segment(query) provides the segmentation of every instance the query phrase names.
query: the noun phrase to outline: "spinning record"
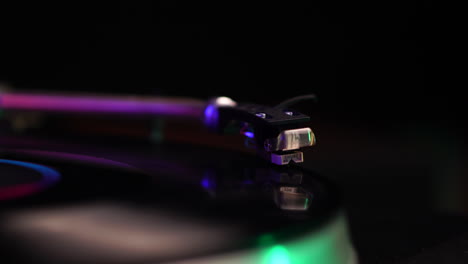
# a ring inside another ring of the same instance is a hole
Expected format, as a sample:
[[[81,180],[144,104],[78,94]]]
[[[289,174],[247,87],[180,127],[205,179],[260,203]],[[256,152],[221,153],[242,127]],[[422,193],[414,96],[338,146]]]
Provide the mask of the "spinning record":
[[[356,263],[338,193],[334,186],[314,173],[292,165],[286,168],[270,164],[252,155],[191,146],[190,151],[180,151],[187,146],[162,144],[152,149],[122,142],[118,145],[101,146],[80,144],[28,144],[33,150],[11,146],[2,152],[0,162],[1,178],[0,251],[17,263],[120,263],[258,263],[269,264],[322,263]],[[10,190],[35,184],[43,191],[12,195]],[[9,182],[13,174],[17,182]]]

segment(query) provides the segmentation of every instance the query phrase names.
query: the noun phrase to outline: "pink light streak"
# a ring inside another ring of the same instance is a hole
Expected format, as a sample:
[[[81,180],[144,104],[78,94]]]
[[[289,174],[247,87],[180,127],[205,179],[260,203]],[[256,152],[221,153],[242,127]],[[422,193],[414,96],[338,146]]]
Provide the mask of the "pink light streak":
[[[22,184],[14,186],[0,188],[0,201],[3,200],[8,200],[26,196],[33,194],[40,191],[40,190],[44,189],[44,186],[40,184],[36,183],[28,183],[26,184]]]
[[[198,118],[202,116],[204,107],[204,101],[182,98],[164,98],[160,97],[150,98],[127,96],[115,96],[111,97],[99,96],[75,95],[29,94],[25,93],[5,93],[0,95],[0,108],[5,109],[57,112],[93,113],[110,114],[150,115],[174,116]]]

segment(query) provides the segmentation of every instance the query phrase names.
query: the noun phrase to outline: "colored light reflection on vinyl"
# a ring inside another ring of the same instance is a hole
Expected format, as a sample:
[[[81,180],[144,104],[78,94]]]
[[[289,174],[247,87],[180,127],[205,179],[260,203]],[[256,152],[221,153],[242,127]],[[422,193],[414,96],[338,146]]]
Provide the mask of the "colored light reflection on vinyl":
[[[60,173],[53,169],[37,164],[26,162],[11,160],[0,159],[0,201],[14,199],[34,194],[43,190],[55,183],[60,179]]]

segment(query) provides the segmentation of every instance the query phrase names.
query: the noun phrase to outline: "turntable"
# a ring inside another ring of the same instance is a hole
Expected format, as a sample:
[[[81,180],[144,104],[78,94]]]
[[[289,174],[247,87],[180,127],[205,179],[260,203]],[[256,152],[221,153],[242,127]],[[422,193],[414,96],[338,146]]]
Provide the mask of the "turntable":
[[[102,96],[13,93],[3,92],[0,98],[3,111],[0,152],[0,252],[14,263],[231,263],[294,264],[300,263],[345,264],[358,263],[349,235],[339,189],[329,180],[299,165],[308,154],[301,151],[315,145],[315,135],[307,125],[308,117],[294,110],[293,105],[296,101],[314,99],[313,95],[294,98],[273,107],[237,103],[226,97],[216,98],[206,103],[191,99],[167,98],[106,97]]]

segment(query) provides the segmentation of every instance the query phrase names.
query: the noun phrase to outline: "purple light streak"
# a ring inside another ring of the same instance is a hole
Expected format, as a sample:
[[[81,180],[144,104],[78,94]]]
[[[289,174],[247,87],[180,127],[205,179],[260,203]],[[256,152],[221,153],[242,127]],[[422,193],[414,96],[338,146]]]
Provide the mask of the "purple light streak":
[[[63,112],[90,113],[117,114],[146,115],[178,116],[199,118],[203,115],[204,105],[203,101],[181,98],[149,98],[125,96],[119,97],[90,96],[78,95],[46,95],[18,93],[8,93],[0,95],[0,107],[4,109],[29,110],[38,111]]]

